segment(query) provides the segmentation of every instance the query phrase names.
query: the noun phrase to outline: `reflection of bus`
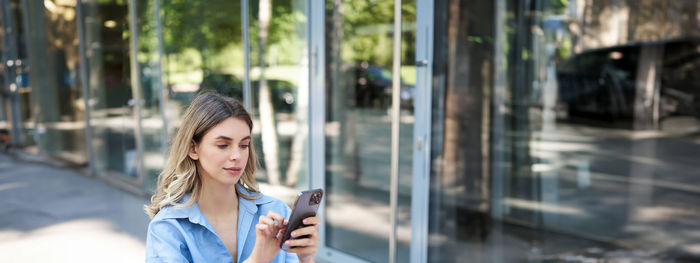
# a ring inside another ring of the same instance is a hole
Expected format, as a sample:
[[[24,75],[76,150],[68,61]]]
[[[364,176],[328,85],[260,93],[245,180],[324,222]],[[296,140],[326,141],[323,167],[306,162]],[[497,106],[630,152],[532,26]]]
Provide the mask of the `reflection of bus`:
[[[635,108],[646,107],[654,109],[652,113],[659,119],[681,115],[700,117],[700,47],[700,39],[685,39],[654,42],[643,42],[586,51],[573,57],[558,68],[559,102],[565,106],[568,116],[572,119],[592,119],[620,123],[628,123],[635,118]],[[640,88],[636,85],[647,85],[648,80],[658,83],[658,96],[652,96],[653,100],[637,99]],[[660,72],[651,77],[640,76],[638,72],[643,63],[659,63]],[[649,56],[651,50],[658,50],[660,55]]]

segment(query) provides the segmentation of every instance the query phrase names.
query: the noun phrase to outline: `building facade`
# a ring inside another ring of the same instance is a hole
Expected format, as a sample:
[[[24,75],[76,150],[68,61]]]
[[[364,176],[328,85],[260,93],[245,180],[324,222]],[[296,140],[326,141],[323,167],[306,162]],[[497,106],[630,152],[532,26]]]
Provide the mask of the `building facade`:
[[[700,260],[700,59],[700,1],[625,0],[359,1],[259,0],[170,1],[150,0],[1,0],[0,131],[3,145],[87,168],[89,174],[138,194],[151,194],[171,139],[189,102],[200,92],[214,91],[242,100],[254,117],[253,135],[260,158],[258,178],[264,192],[291,203],[297,190],[323,187],[327,193],[320,212],[324,219],[320,257],[333,262],[542,262],[607,260],[651,262]]]

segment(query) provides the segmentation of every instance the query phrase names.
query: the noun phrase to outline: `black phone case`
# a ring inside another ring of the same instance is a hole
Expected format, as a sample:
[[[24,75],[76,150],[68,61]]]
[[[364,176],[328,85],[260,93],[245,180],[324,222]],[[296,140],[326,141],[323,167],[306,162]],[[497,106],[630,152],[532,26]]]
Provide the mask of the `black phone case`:
[[[292,209],[292,211],[286,231],[281,241],[280,245],[282,249],[286,249],[291,248],[284,245],[284,242],[289,239],[297,239],[295,238],[290,238],[291,232],[297,229],[305,227],[303,223],[303,219],[315,216],[318,209],[320,205],[323,194],[323,189],[313,189],[311,190],[303,191],[299,193]],[[311,202],[311,198],[314,193],[320,193],[320,198],[317,203],[315,202]]]

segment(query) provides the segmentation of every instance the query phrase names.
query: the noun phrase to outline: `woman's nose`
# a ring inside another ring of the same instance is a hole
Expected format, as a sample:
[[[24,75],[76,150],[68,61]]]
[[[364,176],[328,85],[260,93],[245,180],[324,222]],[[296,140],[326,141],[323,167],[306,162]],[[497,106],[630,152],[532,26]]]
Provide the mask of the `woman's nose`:
[[[236,160],[240,158],[240,150],[236,148],[234,148],[230,156],[231,161],[232,160]]]

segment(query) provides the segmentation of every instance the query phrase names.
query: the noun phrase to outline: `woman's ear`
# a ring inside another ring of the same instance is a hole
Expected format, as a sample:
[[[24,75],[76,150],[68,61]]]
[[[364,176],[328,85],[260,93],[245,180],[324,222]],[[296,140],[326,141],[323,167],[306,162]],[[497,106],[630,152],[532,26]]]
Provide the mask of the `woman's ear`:
[[[189,157],[194,160],[198,160],[197,145],[195,141],[193,140],[192,139],[188,154]]]

